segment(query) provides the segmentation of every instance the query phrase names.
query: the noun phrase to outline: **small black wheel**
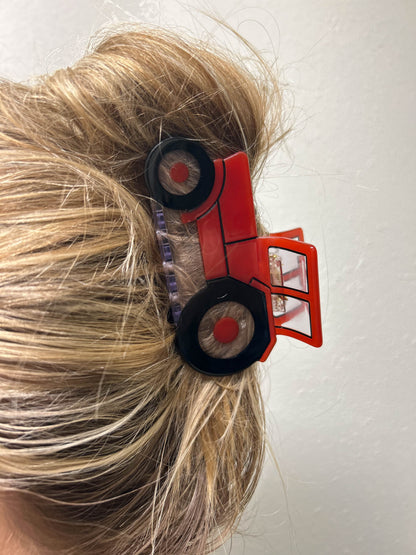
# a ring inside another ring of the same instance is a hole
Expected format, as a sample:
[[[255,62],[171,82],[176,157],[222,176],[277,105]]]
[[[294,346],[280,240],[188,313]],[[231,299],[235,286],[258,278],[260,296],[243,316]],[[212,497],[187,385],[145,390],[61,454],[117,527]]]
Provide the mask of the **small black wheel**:
[[[145,178],[147,186],[154,199],[164,206],[176,210],[192,210],[204,202],[208,197],[213,187],[215,178],[215,171],[214,164],[200,144],[189,139],[173,137],[162,141],[154,147],[147,157],[145,167]]]
[[[207,286],[194,295],[182,310],[176,332],[176,345],[183,358],[195,369],[204,374],[220,376],[230,375],[241,371],[260,359],[270,342],[270,335],[266,302],[264,292],[232,278],[226,277],[207,282]]]

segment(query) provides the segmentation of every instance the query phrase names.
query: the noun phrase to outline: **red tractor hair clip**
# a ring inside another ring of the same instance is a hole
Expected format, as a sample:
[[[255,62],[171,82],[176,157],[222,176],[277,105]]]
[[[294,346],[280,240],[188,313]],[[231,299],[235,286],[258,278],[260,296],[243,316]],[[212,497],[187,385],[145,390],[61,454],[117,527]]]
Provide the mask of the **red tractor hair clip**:
[[[229,375],[243,370],[256,361],[265,361],[276,342],[276,335],[285,335],[319,348],[322,342],[317,255],[315,247],[304,242],[301,228],[258,238],[248,159],[243,151],[226,158],[212,161],[199,143],[188,139],[175,137],[166,139],[154,147],[146,160],[145,175],[147,185],[154,201],[155,224],[157,228],[163,261],[170,269],[167,273],[167,282],[172,302],[172,316],[176,327],[176,345],[183,359],[200,372],[211,375]],[[196,222],[198,232],[206,283],[183,307],[176,301],[174,266],[164,221],[164,208],[179,211],[182,224]],[[200,328],[207,327],[212,340],[210,345],[200,343]],[[224,308],[232,303],[243,318],[233,318]],[[243,342],[239,341],[242,325],[251,328]],[[212,348],[212,344],[223,346],[219,351]],[[162,165],[167,178],[163,180],[161,170]],[[237,353],[233,344],[239,344]]]

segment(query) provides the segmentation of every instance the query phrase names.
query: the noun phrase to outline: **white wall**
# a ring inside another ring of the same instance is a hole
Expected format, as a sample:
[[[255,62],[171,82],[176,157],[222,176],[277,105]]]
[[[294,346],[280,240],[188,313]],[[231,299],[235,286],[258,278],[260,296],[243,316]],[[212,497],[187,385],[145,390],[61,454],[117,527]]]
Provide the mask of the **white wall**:
[[[269,460],[256,496],[243,522],[244,537],[236,536],[228,548],[232,555],[282,554],[321,555],[410,555],[416,553],[415,344],[415,186],[416,182],[415,129],[415,45],[416,3],[412,0],[256,0],[214,0],[215,10],[269,56],[277,55],[295,130],[284,149],[269,164],[261,195],[265,216],[275,231],[302,224],[308,241],[317,245],[321,264],[321,287],[324,323],[324,348],[315,350],[282,338],[264,372],[271,442],[279,462],[281,478]],[[0,0],[0,75],[20,79],[70,63],[80,56],[89,35],[104,23],[134,19],[185,28],[196,34],[212,31],[216,25],[181,4],[166,0],[72,0],[19,0],[11,2]],[[189,1],[188,6],[204,7],[203,2]]]

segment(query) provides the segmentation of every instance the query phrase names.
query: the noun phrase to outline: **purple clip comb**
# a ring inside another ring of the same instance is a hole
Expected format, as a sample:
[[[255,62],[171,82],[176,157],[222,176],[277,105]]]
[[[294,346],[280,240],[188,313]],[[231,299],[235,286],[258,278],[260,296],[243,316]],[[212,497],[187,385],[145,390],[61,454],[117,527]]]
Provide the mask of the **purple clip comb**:
[[[176,276],[173,270],[173,260],[172,253],[169,241],[167,237],[167,229],[163,211],[156,202],[152,201],[152,206],[156,230],[156,234],[158,241],[163,264],[164,271],[171,305],[172,318],[175,325],[178,323],[181,312],[181,308],[178,302],[178,292]]]

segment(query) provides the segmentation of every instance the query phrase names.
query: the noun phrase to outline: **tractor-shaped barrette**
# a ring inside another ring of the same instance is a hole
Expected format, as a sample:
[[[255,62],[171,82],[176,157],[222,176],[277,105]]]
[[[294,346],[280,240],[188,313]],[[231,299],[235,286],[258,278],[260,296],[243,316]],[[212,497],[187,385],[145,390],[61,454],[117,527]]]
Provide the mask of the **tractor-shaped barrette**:
[[[315,247],[304,242],[301,228],[258,238],[248,159],[243,151],[226,158],[212,161],[199,143],[188,139],[174,137],[164,140],[154,147],[146,161],[145,174],[146,182],[154,202],[155,224],[158,230],[162,256],[165,266],[171,269],[165,272],[171,300],[172,321],[176,324],[176,345],[183,358],[195,369],[205,374],[222,376],[239,372],[258,360],[265,361],[276,342],[276,335],[286,335],[316,347],[322,346],[322,341],[317,256]],[[165,226],[163,207],[177,211],[183,225],[196,221],[206,284],[182,306],[177,301],[174,265]]]

